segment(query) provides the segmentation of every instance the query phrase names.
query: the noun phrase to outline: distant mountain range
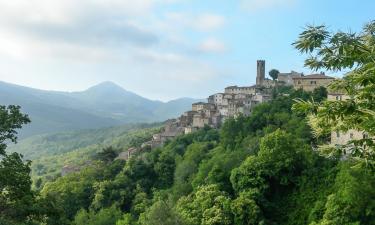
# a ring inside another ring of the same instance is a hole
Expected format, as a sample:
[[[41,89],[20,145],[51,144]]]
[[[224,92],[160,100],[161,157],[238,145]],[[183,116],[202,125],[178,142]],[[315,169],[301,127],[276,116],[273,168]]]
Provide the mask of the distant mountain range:
[[[48,91],[31,88],[12,84],[0,81],[0,105],[6,105],[13,104],[22,106],[22,111],[30,116],[32,123],[24,127],[20,133],[20,137],[26,137],[31,135],[63,131],[114,126],[130,123],[163,121],[167,119],[176,117],[191,108],[193,102],[200,101],[199,99],[185,98],[176,99],[165,103],[160,101],[153,101],[126,90],[114,83],[110,82],[103,82],[84,91],[78,92],[70,92]]]

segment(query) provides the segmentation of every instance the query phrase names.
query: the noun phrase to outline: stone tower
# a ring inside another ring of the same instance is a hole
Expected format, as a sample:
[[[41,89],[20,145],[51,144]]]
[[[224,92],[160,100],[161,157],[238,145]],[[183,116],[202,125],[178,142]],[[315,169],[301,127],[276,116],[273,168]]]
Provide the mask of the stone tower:
[[[256,85],[260,86],[264,84],[263,83],[265,79],[265,60],[257,60],[257,70]]]

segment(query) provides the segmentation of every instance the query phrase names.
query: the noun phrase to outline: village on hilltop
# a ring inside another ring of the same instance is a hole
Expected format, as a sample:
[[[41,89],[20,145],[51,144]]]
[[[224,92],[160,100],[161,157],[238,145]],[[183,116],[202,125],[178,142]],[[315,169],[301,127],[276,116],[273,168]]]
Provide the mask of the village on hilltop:
[[[306,75],[298,72],[292,71],[288,73],[278,73],[277,79],[272,80],[265,77],[265,60],[257,60],[256,84],[251,86],[229,86],[225,88],[223,92],[218,93],[208,96],[207,102],[201,102],[193,103],[191,110],[185,112],[177,118],[167,120],[160,132],[153,135],[151,140],[142,144],[140,148],[132,147],[120,153],[116,159],[127,160],[134,155],[147,149],[153,149],[162,146],[168,141],[180,135],[191,133],[206,126],[213,128],[218,128],[229,118],[235,118],[241,115],[247,116],[251,114],[255,106],[261,103],[272,100],[272,91],[275,86],[287,86],[292,87],[297,90],[312,91],[317,88],[322,87],[327,87],[335,78],[322,73]],[[351,140],[365,137],[369,135],[361,131],[351,130],[344,132],[331,132],[331,145],[344,144]],[[338,101],[347,99],[349,96],[342,93],[329,92],[327,98],[329,101]],[[82,166],[65,165],[62,169],[61,175],[63,176],[69,173],[75,172],[80,170]]]
[[[192,104],[191,110],[184,113],[178,118],[167,120],[160,133],[154,134],[152,140],[144,143],[141,148],[143,149],[148,147],[152,149],[163,145],[165,142],[183,134],[188,134],[206,126],[214,128],[218,128],[223,124],[226,119],[236,117],[242,114],[246,116],[251,114],[253,108],[257,105],[264,102],[270,101],[272,97],[272,90],[275,85],[282,86],[292,86],[296,89],[302,89],[306,91],[312,91],[320,86],[327,87],[335,78],[327,76],[323,73],[307,75],[293,71],[289,73],[279,73],[277,80],[272,80],[265,77],[265,60],[257,60],[256,84],[251,86],[229,86],[225,88],[223,92],[211,95],[207,98],[207,102],[199,102]],[[139,150],[133,147],[120,154],[118,158],[126,160]]]

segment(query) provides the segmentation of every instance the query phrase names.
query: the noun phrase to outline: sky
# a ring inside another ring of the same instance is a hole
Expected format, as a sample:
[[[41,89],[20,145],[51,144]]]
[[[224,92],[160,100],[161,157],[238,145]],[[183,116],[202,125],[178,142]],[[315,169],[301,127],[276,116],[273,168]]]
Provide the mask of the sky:
[[[307,24],[319,25],[324,23],[332,31],[360,31],[364,24],[375,18],[375,0],[171,0],[0,0],[0,80],[21,85],[48,90],[71,91],[79,91],[104,81],[113,81],[127,90],[151,99],[156,99],[165,101],[181,97],[204,98],[213,93],[220,92],[228,85],[251,85],[255,83],[257,58],[266,60],[266,72],[276,67],[280,72],[299,71],[307,74],[312,72],[302,66],[306,56],[300,54],[292,45]],[[333,76],[341,76],[336,72]]]

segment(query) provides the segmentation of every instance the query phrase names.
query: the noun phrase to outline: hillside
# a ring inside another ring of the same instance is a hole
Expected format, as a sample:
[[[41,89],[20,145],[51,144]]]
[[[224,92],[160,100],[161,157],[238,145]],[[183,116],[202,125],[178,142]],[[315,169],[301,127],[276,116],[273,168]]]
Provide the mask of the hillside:
[[[104,82],[81,92],[68,92],[48,91],[35,89],[2,82],[0,82],[0,105],[8,105],[13,104],[20,105],[25,113],[29,114],[32,121],[30,125],[25,126],[20,133],[20,137],[23,138],[38,134],[81,129],[88,129],[114,126],[129,123],[162,121],[171,118],[176,117],[186,110],[190,109],[192,103],[200,100],[188,98],[183,98],[165,102],[149,100],[131,92],[125,90],[121,87],[111,82]]]
[[[17,144],[9,146],[7,150],[9,152],[17,152],[22,154],[25,159],[33,160],[44,157],[60,155],[78,149],[98,144],[104,145],[110,145],[116,139],[120,139],[127,136],[130,133],[145,129],[156,128],[162,124],[129,124],[121,126],[105,128],[70,131],[49,134],[37,135],[20,140]]]
[[[62,168],[67,165],[75,167],[79,167],[86,164],[94,159],[94,156],[104,148],[111,146],[119,152],[123,151],[132,146],[138,145],[150,139],[153,133],[157,132],[160,128],[160,124],[141,124],[137,125],[127,125],[119,127],[106,128],[91,130],[76,131],[37,136],[20,141],[20,143],[9,148],[9,151],[16,151],[25,155],[26,159],[33,159],[31,166],[32,171],[31,175],[34,182],[39,179],[41,183],[38,185],[43,185],[45,182],[50,181],[61,175]]]
[[[40,194],[55,203],[55,210],[60,212],[57,220],[62,224],[92,224],[183,225],[218,224],[222,225],[265,224],[295,225],[300,224],[374,224],[374,172],[360,161],[324,157],[312,150],[311,146],[320,145],[320,141],[314,138],[304,116],[291,110],[295,98],[310,99],[314,95],[301,91],[292,91],[280,95],[272,101],[258,105],[249,117],[241,116],[235,119],[228,119],[220,130],[212,129],[207,127],[191,134],[179,136],[162,147],[141,153],[127,161],[115,160],[111,162],[99,161],[88,166],[79,172],[66,175],[46,184]],[[52,157],[38,162],[43,173],[43,163],[56,163]],[[67,158],[72,158],[75,152],[66,154]],[[79,153],[73,157],[82,158]],[[91,151],[83,148],[80,152]]]

